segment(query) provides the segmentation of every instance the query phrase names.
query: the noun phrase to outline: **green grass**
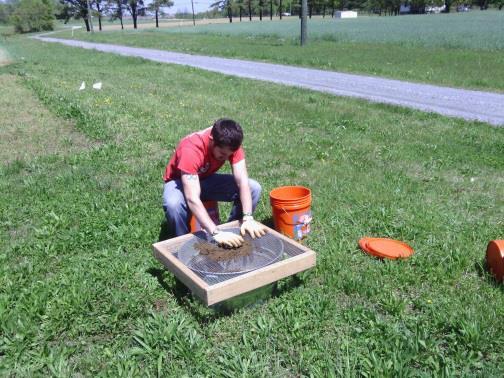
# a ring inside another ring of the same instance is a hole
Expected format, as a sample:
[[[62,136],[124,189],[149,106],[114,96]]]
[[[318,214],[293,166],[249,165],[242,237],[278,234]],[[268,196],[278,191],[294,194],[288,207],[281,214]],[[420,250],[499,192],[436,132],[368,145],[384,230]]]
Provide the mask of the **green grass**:
[[[265,61],[391,78],[449,86],[504,92],[504,51],[503,38],[504,12],[489,11],[464,14],[426,15],[395,17],[365,17],[355,20],[316,19],[309,22],[311,43],[303,48],[298,47],[299,22],[296,18],[283,21],[248,22],[191,27],[156,29],[139,31],[129,30],[96,33],[92,35],[82,32],[76,33],[75,38],[101,42],[179,51],[189,53]],[[61,37],[69,37],[69,33],[60,33]]]
[[[67,153],[50,152],[0,165],[0,366],[2,375],[25,376],[59,375],[110,376],[281,376],[362,375],[366,376],[445,375],[501,376],[504,372],[504,292],[482,269],[487,241],[502,238],[504,202],[504,130],[483,124],[265,83],[234,78],[185,67],[161,64],[11,37],[2,42],[17,63],[0,68],[0,74],[18,76],[19,91],[29,90],[56,116],[93,143],[93,147]],[[281,282],[278,295],[258,305],[224,316],[206,309],[184,291],[151,255],[151,243],[157,241],[163,220],[161,205],[162,171],[179,137],[207,126],[218,117],[230,116],[243,123],[249,173],[263,185],[264,193],[256,217],[266,221],[272,216],[267,194],[274,187],[293,184],[306,185],[313,190],[314,231],[305,243],[318,253],[317,267],[295,279]],[[417,253],[408,261],[382,262],[365,255],[357,247],[358,238],[365,235],[392,237],[411,243]],[[103,81],[102,91],[77,90],[82,81]],[[7,98],[12,94],[1,90],[0,97]],[[20,116],[28,110],[19,104]]]
[[[62,121],[48,112],[46,108],[40,104],[30,91],[22,87],[13,75],[1,75],[0,80],[0,85],[4,94],[0,99],[0,107],[2,111],[2,127],[0,131],[0,160],[5,164],[23,160],[30,160],[35,157],[48,154],[71,154],[83,148],[87,148],[89,144],[87,140],[83,138],[81,133],[73,132],[73,125]],[[29,109],[29,111],[21,111],[21,109]]]

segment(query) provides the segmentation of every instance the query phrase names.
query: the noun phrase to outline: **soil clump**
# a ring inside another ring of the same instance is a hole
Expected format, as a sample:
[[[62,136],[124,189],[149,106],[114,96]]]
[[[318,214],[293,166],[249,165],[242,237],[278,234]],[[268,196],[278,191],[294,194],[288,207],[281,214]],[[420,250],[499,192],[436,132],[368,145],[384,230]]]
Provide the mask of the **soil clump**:
[[[249,239],[245,239],[243,244],[239,247],[235,248],[228,248],[221,247],[216,244],[203,241],[198,242],[194,244],[194,248],[202,255],[208,256],[212,260],[217,262],[231,260],[240,257],[244,257],[250,255],[254,250],[253,242]]]

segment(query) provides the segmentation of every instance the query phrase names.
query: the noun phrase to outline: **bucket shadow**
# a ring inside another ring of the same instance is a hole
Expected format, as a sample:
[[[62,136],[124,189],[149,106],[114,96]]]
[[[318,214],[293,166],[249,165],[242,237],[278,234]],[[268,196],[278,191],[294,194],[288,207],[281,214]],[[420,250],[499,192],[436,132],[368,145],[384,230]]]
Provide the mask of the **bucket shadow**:
[[[474,268],[477,273],[479,277],[486,278],[491,278],[491,275],[489,271],[489,267],[488,266],[485,258],[484,258],[479,261],[476,261],[474,264]]]
[[[504,293],[504,284],[495,279],[495,278],[491,272],[486,260],[486,258],[481,259],[481,260],[474,263],[474,267],[479,277],[483,278],[488,283],[496,289],[497,289]]]

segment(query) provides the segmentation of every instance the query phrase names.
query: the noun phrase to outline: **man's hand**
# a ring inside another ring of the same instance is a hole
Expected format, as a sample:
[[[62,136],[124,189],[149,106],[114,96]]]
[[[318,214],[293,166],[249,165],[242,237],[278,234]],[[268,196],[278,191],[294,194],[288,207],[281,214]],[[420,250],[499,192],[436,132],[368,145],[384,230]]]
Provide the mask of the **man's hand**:
[[[252,238],[264,236],[266,233],[266,227],[260,223],[254,220],[252,216],[246,216],[243,218],[243,222],[240,229],[241,233],[243,236],[248,232]]]
[[[218,245],[220,245],[232,248],[236,248],[241,246],[244,242],[243,238],[241,236],[231,232],[221,231],[214,231],[212,235],[214,240],[216,241]]]

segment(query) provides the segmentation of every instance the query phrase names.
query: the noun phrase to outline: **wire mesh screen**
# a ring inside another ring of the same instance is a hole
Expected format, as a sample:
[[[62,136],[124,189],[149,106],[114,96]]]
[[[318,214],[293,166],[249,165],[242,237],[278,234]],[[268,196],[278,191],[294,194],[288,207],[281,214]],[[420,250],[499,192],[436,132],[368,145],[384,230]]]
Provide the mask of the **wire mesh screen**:
[[[208,284],[212,285],[269,265],[281,260],[298,255],[304,252],[302,249],[279,238],[271,233],[267,233],[264,237],[253,239],[245,235],[246,242],[249,241],[252,245],[251,251],[247,255],[221,260],[212,259],[207,255],[201,254],[201,243],[213,243],[204,231],[194,234],[194,237],[181,246],[176,255],[178,259],[194,272]],[[239,233],[239,227],[225,230]]]

